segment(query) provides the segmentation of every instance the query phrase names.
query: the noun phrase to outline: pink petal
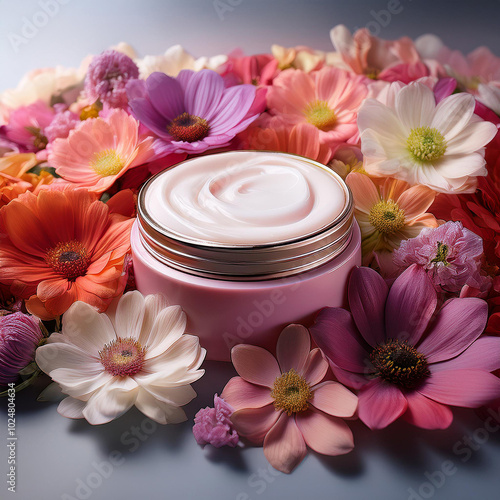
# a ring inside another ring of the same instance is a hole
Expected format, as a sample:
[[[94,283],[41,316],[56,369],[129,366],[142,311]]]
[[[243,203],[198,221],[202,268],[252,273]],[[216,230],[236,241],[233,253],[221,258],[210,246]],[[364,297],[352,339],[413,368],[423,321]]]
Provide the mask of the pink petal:
[[[325,358],[321,350],[317,348],[312,350],[309,354],[305,363],[304,368],[300,373],[311,387],[319,383],[325,376],[328,370],[328,362]]]
[[[454,406],[469,407],[475,408],[483,405],[500,397],[500,379],[490,373],[479,370],[451,370],[445,371],[434,372],[419,389],[420,393],[429,398],[441,403]]]
[[[146,86],[152,106],[165,118],[170,121],[177,117],[185,111],[184,106],[184,94],[180,84],[175,78],[170,77],[163,73],[158,72],[154,72],[146,79]]]
[[[418,347],[418,350],[426,356],[429,363],[434,363],[452,358],[460,354],[478,338],[484,330],[488,317],[488,306],[484,300],[476,298],[454,298],[447,301],[440,311],[430,333]]]
[[[338,418],[329,416],[313,410],[297,414],[296,419],[297,425],[307,445],[316,452],[326,455],[334,456],[346,454],[352,450],[354,446],[353,436],[351,430],[344,421]]]
[[[349,297],[349,304],[355,323],[364,339],[373,347],[381,343],[385,340],[385,305],[389,290],[383,278],[375,271],[369,268],[361,267],[353,270],[350,278],[348,291]]]
[[[437,304],[437,295],[432,283],[424,269],[413,265],[399,276],[390,289],[386,305],[386,326],[387,338],[406,340],[411,345],[415,345],[428,325]]]
[[[244,408],[260,408],[273,402],[271,395],[271,391],[268,388],[252,384],[239,377],[233,377],[226,385],[221,395],[221,396],[226,402],[232,406],[235,411]]]
[[[133,115],[137,120],[159,136],[163,138],[170,138],[170,137],[166,130],[168,123],[168,119],[162,116],[151,104],[145,97],[131,100],[129,104]]]
[[[210,122],[215,113],[224,92],[224,83],[223,79],[219,74],[211,70],[205,69],[195,73],[187,84],[185,92],[185,100],[187,112],[193,115],[201,117]]]
[[[451,360],[431,365],[430,369],[432,373],[445,370],[482,370],[490,372],[500,369],[500,337],[495,337],[485,336],[478,339],[460,355]]]
[[[238,410],[231,415],[231,420],[235,428],[240,436],[243,436],[255,444],[261,444],[269,430],[275,425],[280,415],[280,412],[276,411],[273,405],[271,404],[261,408],[251,408]]]
[[[362,388],[372,381],[363,375],[350,372],[342,369],[330,362],[330,366],[337,380],[344,385],[357,390]]]
[[[274,382],[281,374],[278,363],[269,351],[259,347],[245,344],[241,344],[234,347],[231,352],[231,356],[234,367],[240,376],[248,382],[255,384],[272,388]]]
[[[326,308],[321,310],[317,317],[315,322],[310,329],[311,334],[318,347],[336,364],[342,368],[350,371],[363,373],[365,366],[364,361],[369,357],[367,351],[364,346],[364,341],[358,333],[351,314],[343,309],[339,308]]]
[[[313,389],[314,393],[312,403],[314,407],[330,415],[344,418],[353,416],[356,411],[358,404],[358,397],[339,383],[334,381],[327,381]]]
[[[310,351],[310,336],[308,331],[303,325],[289,325],[282,331],[278,340],[276,349],[277,357],[282,373],[287,372],[293,368],[296,372],[301,373]]]
[[[302,461],[305,456],[307,451],[303,436],[299,430],[295,421],[295,417],[288,417],[286,413],[282,413],[279,419],[265,437],[263,447],[265,456],[271,465],[276,469],[285,473],[289,473]]]
[[[359,399],[359,417],[366,425],[372,429],[382,429],[400,417],[407,410],[407,402],[405,397],[400,389],[379,379],[377,379],[361,390],[358,395]]]
[[[405,394],[408,404],[408,408],[403,418],[410,423],[419,427],[427,429],[444,429],[450,426],[453,419],[453,415],[450,409],[446,406],[429,399],[416,391],[411,391]]]

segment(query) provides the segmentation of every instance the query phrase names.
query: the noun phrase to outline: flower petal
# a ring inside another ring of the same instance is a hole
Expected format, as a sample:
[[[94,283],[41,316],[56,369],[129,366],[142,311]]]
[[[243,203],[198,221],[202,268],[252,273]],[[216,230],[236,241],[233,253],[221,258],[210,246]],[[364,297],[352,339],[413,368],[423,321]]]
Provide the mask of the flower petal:
[[[297,425],[307,445],[316,452],[321,454],[333,456],[342,455],[351,451],[354,447],[353,435],[347,424],[339,418],[333,417],[314,410],[297,414],[296,419]]]
[[[408,404],[408,408],[403,418],[412,424],[425,429],[447,429],[453,420],[453,412],[446,406],[429,399],[421,394],[417,391],[411,391],[405,394]]]
[[[115,321],[115,325],[117,336],[121,338],[125,338],[130,337],[138,341],[141,332],[145,310],[144,299],[143,295],[136,290],[124,294],[119,300],[116,312]]]
[[[309,332],[304,326],[292,324],[286,327],[281,333],[278,339],[276,349],[278,362],[282,373],[285,373],[292,369],[299,373],[301,372],[308,357],[311,345]]]
[[[490,373],[480,370],[450,370],[434,372],[418,390],[422,394],[435,401],[448,405],[474,408],[479,407],[500,397],[500,379]]]
[[[389,291],[388,286],[380,275],[372,269],[363,267],[354,269],[351,274],[348,290],[350,309],[357,327],[364,339],[373,347],[385,340],[385,305]]]
[[[305,363],[304,368],[299,374],[303,376],[308,384],[312,387],[322,381],[326,374],[327,373],[329,364],[321,350],[318,348],[312,350],[309,354]]]
[[[346,182],[352,192],[356,208],[364,213],[369,214],[373,206],[379,202],[381,198],[377,189],[371,178],[364,174],[356,172],[350,172],[346,178]]]
[[[370,429],[382,429],[400,417],[407,410],[407,402],[405,397],[400,389],[379,379],[375,379],[372,383],[361,389],[358,395],[359,401],[359,417]]]
[[[443,135],[447,141],[452,139],[464,129],[468,124],[474,112],[475,104],[475,98],[470,94],[462,92],[448,97],[442,100],[438,105],[436,109],[435,115],[430,126],[439,130]]]
[[[391,287],[387,300],[385,313],[387,338],[405,340],[411,345],[415,345],[426,328],[436,308],[437,302],[436,292],[430,279],[422,268],[413,265],[400,275]]]
[[[234,377],[228,381],[228,382],[224,388],[221,396],[226,402],[232,406],[235,411],[245,408],[260,408],[273,402],[270,389],[262,386],[252,384],[239,377]]]
[[[263,446],[265,456],[271,465],[276,469],[282,472],[289,473],[303,460],[307,452],[306,446],[302,435],[298,428],[294,417],[289,417],[283,412],[276,423],[266,435]]]
[[[398,116],[409,135],[411,129],[430,125],[433,118],[434,111],[436,107],[434,93],[425,85],[421,83],[414,83],[404,87],[397,95],[395,105]]]
[[[270,352],[262,348],[256,346],[244,344],[234,346],[231,352],[231,356],[234,367],[240,376],[248,382],[262,386],[272,388],[274,382],[281,374],[277,361]]]
[[[447,301],[441,309],[429,334],[418,347],[419,352],[426,355],[428,363],[435,363],[453,358],[461,353],[479,337],[485,328],[488,317],[488,306],[484,300],[476,298],[454,298]]]
[[[356,411],[358,404],[358,397],[339,383],[334,381],[327,381],[314,388],[314,393],[312,403],[314,407],[330,415],[344,418],[353,416]]]
[[[58,413],[67,418],[76,419],[84,418],[83,411],[87,403],[71,397],[67,397],[59,404],[57,409]]]
[[[162,424],[175,424],[183,422],[187,420],[186,414],[182,408],[160,401],[146,391],[140,390],[135,401],[135,405],[142,413],[156,422]]]
[[[252,442],[252,443],[261,445],[266,435],[269,431],[276,423],[281,413],[275,410],[274,405],[270,404],[260,408],[245,408],[234,412],[231,416],[231,420],[235,428],[240,436],[243,436]]]

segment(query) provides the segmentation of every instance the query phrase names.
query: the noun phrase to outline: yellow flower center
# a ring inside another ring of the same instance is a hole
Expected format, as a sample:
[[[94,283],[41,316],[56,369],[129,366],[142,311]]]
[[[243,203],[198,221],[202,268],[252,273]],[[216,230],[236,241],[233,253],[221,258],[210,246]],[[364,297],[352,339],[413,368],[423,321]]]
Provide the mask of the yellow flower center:
[[[104,150],[94,154],[94,156],[91,161],[91,165],[94,171],[99,175],[103,177],[109,176],[116,175],[122,170],[125,165],[124,162],[115,150],[108,149],[110,150]]]
[[[449,249],[447,245],[442,243],[443,242],[438,242],[438,244],[436,252],[436,257],[430,261],[432,262],[430,263],[441,263],[445,266],[449,266],[449,264],[447,260]]]
[[[90,259],[85,248],[81,242],[74,241],[58,243],[54,248],[48,250],[45,256],[45,260],[53,269],[56,273],[69,280],[75,280],[77,277],[85,275],[88,267],[90,263]]]
[[[274,399],[274,405],[276,410],[283,410],[290,416],[291,414],[307,410],[308,408],[308,402],[312,397],[312,393],[309,385],[304,378],[297,373],[294,368],[283,374],[275,380],[270,396]]]
[[[439,159],[445,154],[447,147],[445,138],[436,128],[424,127],[419,127],[411,130],[407,140],[407,147],[413,159],[419,163],[428,163]]]
[[[307,122],[313,125],[317,128],[323,131],[329,131],[335,126],[337,119],[334,110],[330,109],[326,101],[317,100],[309,104],[304,112]]]
[[[372,226],[380,232],[386,234],[392,234],[402,229],[405,225],[405,212],[399,207],[397,203],[392,200],[382,200],[374,205],[370,211],[369,217],[369,221]]]
[[[102,104],[98,101],[96,101],[96,102],[83,108],[82,109],[79,117],[81,121],[84,121],[88,119],[97,118],[99,117],[99,113],[102,109],[103,108]]]
[[[119,338],[105,345],[103,349],[99,352],[100,360],[106,371],[110,373],[114,376],[120,376],[122,377],[135,375],[143,368],[146,351],[135,339],[128,337],[126,338]]]

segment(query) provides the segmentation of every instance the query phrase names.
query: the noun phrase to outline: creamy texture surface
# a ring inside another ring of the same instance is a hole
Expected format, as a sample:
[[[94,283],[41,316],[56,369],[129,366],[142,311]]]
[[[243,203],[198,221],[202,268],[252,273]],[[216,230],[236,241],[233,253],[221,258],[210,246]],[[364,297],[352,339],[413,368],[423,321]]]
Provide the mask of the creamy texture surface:
[[[340,180],[327,168],[322,168],[299,157],[278,153],[242,151],[203,156],[178,165],[160,175],[150,184],[145,196],[145,208],[156,224],[182,238],[206,242],[231,245],[257,245],[297,239],[326,227],[340,215],[346,203],[346,195]]]

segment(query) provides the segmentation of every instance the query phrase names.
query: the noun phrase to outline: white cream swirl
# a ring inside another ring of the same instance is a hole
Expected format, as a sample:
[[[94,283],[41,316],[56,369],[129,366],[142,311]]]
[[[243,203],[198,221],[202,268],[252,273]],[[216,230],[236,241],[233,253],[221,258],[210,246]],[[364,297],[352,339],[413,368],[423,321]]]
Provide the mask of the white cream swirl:
[[[329,170],[299,157],[288,154],[244,151],[235,151],[196,158],[169,169],[154,179],[146,192],[145,208],[155,222],[164,229],[185,239],[217,244],[236,245],[259,245],[293,240],[314,233],[330,224],[342,211],[346,203],[346,194],[341,179]]]

